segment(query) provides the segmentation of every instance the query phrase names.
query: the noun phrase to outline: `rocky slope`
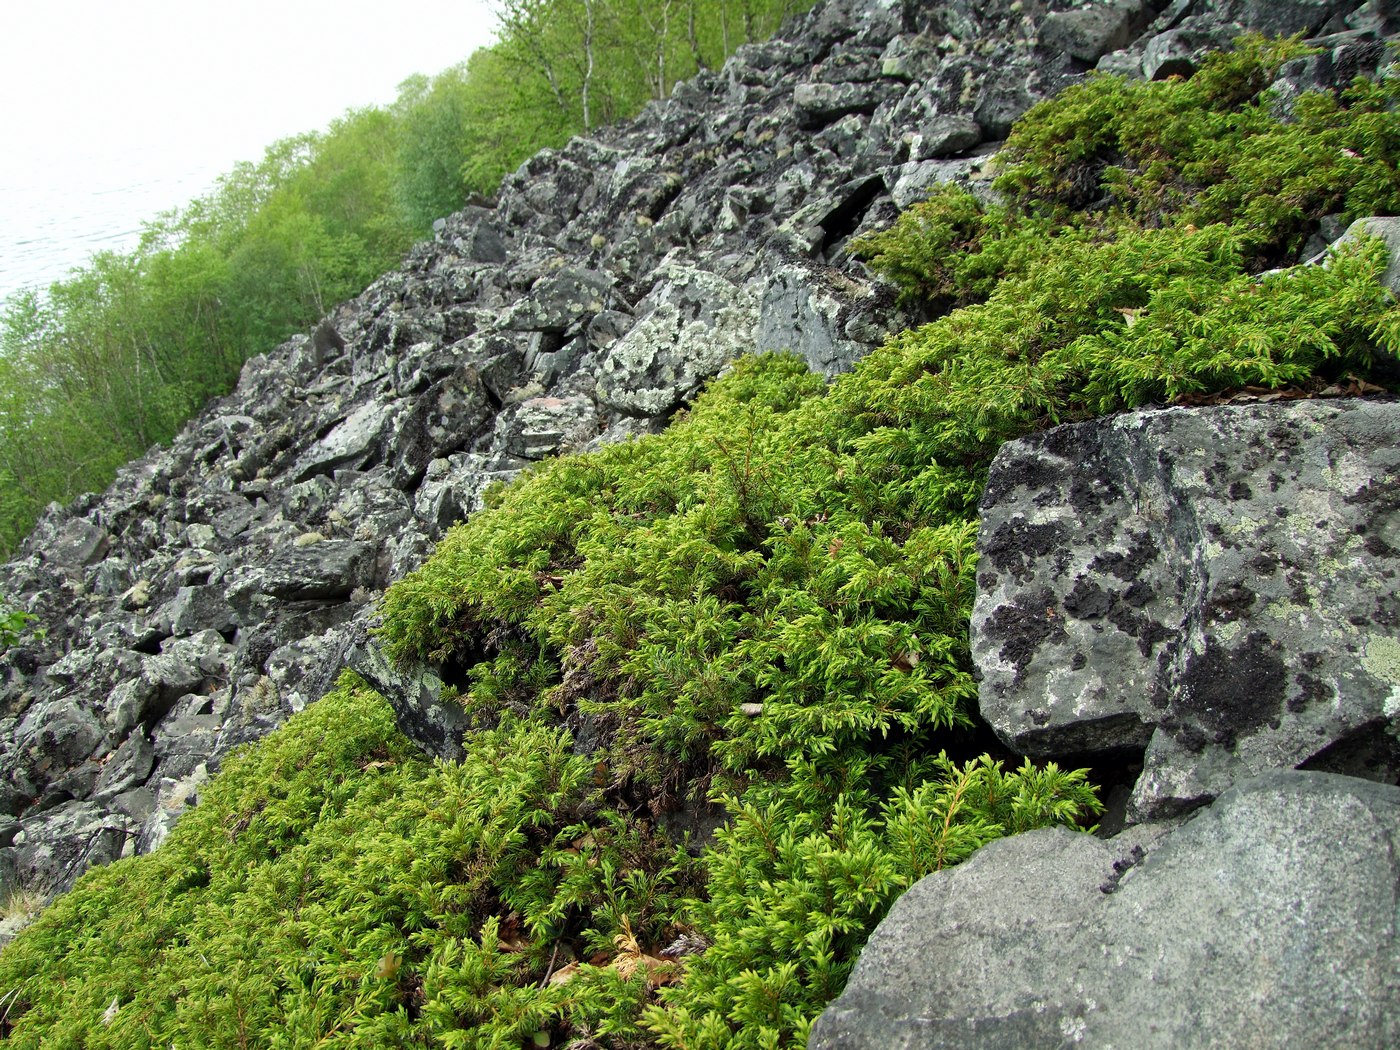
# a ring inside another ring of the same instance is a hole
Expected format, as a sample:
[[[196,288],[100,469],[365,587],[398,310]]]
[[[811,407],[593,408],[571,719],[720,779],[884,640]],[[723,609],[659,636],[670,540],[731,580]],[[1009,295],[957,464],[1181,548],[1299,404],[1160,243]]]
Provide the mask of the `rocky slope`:
[[[789,27],[777,41],[744,48],[719,71],[683,85],[633,123],[537,156],[507,181],[492,206],[470,208],[441,222],[433,240],[310,333],[248,363],[235,393],[209,406],[171,446],[129,466],[107,492],[49,511],[16,560],[0,569],[0,590],[39,617],[44,633],[5,654],[0,704],[0,894],[20,886],[59,893],[88,866],[154,847],[223,755],[317,698],[347,661],[388,686],[403,723],[423,745],[451,754],[451,727],[430,704],[441,682],[396,680],[365,639],[376,593],[416,565],[448,524],[479,506],[486,486],[550,455],[655,429],[731,359],[753,349],[796,349],[814,368],[833,375],[910,320],[846,249],[853,234],[884,225],[931,185],[954,178],[982,193],[995,142],[1027,107],[1095,66],[1154,78],[1189,72],[1200,51],[1226,43],[1244,27],[1325,37],[1323,55],[1289,67],[1282,95],[1377,69],[1391,25],[1384,5],[1336,2],[997,2],[926,5],[833,0]],[[1133,801],[1143,816],[1160,800],[1204,801],[1231,779],[1213,778],[1208,791],[1178,786]],[[1142,748],[1152,717],[1141,711],[1105,749]],[[1369,698],[1362,716],[1333,719],[1342,737],[1361,728],[1383,699]],[[1033,737],[988,719],[1022,747]],[[1197,637],[1198,658],[1210,658],[1209,639]]]

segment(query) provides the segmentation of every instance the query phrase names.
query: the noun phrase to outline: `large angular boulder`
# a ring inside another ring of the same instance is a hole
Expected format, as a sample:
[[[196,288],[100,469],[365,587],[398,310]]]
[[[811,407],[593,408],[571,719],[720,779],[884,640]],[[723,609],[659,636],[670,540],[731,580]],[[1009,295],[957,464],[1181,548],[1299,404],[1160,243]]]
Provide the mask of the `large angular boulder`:
[[[871,936],[845,990],[814,1025],[809,1050],[1021,1050],[1028,1047],[1297,1047],[1377,1050],[1400,1045],[1400,891],[1400,788],[1323,773],[1274,772],[1238,785],[1176,830],[1132,829],[1109,842],[1056,827],[993,841],[956,868],[928,876],[903,896]]]
[[[1135,790],[1130,818],[1143,819],[1199,805],[1238,779],[1267,769],[1305,765],[1393,781],[1400,772],[1400,452],[1400,404],[1349,398],[1138,412],[1052,430],[1005,446],[993,464],[982,504],[978,590],[971,625],[982,713],[1009,747],[1034,756],[1109,755],[1146,748],[1145,768]]]
[[[1150,23],[1153,14],[1152,5],[1144,0],[1111,0],[1065,11],[1048,13],[1040,25],[1038,42],[1050,50],[1064,52],[1077,61],[1092,65],[1105,53],[1123,48]]]
[[[323,437],[302,454],[292,472],[294,480],[303,481],[318,475],[330,475],[335,469],[361,466],[375,456],[381,444],[395,429],[394,424],[400,408],[396,404],[371,401],[356,407],[340,422]]]

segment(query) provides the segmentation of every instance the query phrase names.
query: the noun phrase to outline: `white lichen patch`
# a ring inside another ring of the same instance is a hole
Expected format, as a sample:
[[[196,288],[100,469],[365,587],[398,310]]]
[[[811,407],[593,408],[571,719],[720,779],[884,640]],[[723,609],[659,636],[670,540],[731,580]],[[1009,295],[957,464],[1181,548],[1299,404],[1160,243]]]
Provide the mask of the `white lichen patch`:
[[[1400,639],[1389,636],[1373,636],[1367,640],[1365,653],[1360,660],[1364,669],[1378,679],[1400,688]]]

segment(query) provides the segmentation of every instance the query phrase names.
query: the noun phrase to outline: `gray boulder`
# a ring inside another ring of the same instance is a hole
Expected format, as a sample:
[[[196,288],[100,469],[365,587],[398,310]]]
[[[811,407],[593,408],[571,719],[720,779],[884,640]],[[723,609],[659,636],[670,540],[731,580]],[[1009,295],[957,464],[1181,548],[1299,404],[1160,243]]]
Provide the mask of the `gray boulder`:
[[[1140,412],[1052,430],[1005,446],[994,461],[982,505],[978,590],[971,627],[983,715],[1008,745],[1031,756],[1108,755],[1147,748],[1129,817],[1139,820],[1200,805],[1237,779],[1272,768],[1307,765],[1386,781],[1400,776],[1400,598],[1395,585],[1400,576],[1400,405],[1385,401],[1315,401]]]
[[[1142,50],[1141,72],[1148,80],[1165,80],[1173,76],[1190,77],[1208,52],[1228,47],[1232,38],[1245,28],[1236,22],[1222,24],[1218,19],[1201,16],[1195,16],[1184,20],[1177,27],[1151,37]]]
[[[1238,1],[1231,5],[1235,10],[1235,18],[1261,33],[1270,36],[1311,35],[1329,28],[1329,22],[1335,20],[1335,29],[1342,29],[1346,25],[1341,16],[1352,10],[1356,5],[1345,0],[1252,0]]]
[[[1400,874],[1400,789],[1328,774],[1277,771],[1238,785],[1183,826],[1165,833],[1136,829],[1108,842],[1062,829],[1040,830],[992,842],[956,868],[929,876],[904,894],[870,938],[844,992],[814,1025],[809,1050],[1022,1050],[1027,1047],[1296,1047],[1382,1050],[1400,1044],[1400,931],[1396,926]]]
[[[375,544],[357,540],[327,539],[316,533],[304,533],[302,544],[286,547],[274,553],[265,564],[240,572],[231,580],[228,590],[228,600],[241,615],[249,615],[250,603],[260,596],[289,601],[347,599],[355,588],[365,586],[373,577]]]
[[[452,374],[434,384],[418,398],[399,423],[388,449],[388,459],[394,466],[395,476],[401,487],[408,488],[420,478],[430,460],[444,457],[468,444],[490,421],[493,413],[488,390],[483,386],[478,369],[464,365]]]
[[[939,116],[924,125],[911,137],[909,161],[916,162],[944,157],[964,151],[979,144],[983,137],[982,129],[973,118],[966,116]]]
[[[1366,217],[1355,221],[1348,227],[1343,236],[1332,245],[1333,250],[1343,250],[1364,236],[1378,238],[1383,242],[1388,254],[1388,265],[1380,281],[1395,295],[1400,297],[1400,217]]]
[[[292,472],[294,480],[302,481],[317,475],[332,473],[335,469],[361,466],[374,456],[386,435],[393,432],[393,424],[400,408],[393,402],[383,403],[371,401],[355,408],[323,438],[313,445],[302,454]]]
[[[70,523],[44,545],[44,553],[54,562],[73,569],[80,569],[91,565],[103,559],[111,544],[111,536],[101,529],[85,521],[77,520]]]
[[[741,289],[713,273],[668,263],[657,271],[657,283],[637,308],[638,321],[606,350],[599,365],[597,396],[602,403],[629,416],[666,416],[695,394],[703,382],[715,376],[727,363],[752,350],[754,328],[758,318],[756,295],[748,288]]]
[[[229,630],[236,624],[236,615],[224,596],[224,589],[217,584],[179,587],[174,596],[159,610],[154,619],[159,628],[170,634],[183,635],[207,629],[222,632]]]
[[[579,395],[565,397],[532,397],[508,408],[497,416],[492,446],[524,463],[544,459],[564,451],[580,449],[600,431],[597,407],[591,398]]]
[[[795,263],[779,267],[768,276],[761,299],[755,342],[758,351],[787,351],[801,356],[812,370],[830,377],[850,370],[884,334],[878,324],[860,324],[881,303],[872,285],[843,277],[834,277],[830,270],[815,265]]]
[[[506,245],[501,236],[493,226],[491,210],[479,207],[467,207],[455,217],[456,221],[451,224],[444,218],[434,223],[434,235],[437,240],[444,243],[463,259],[473,262],[488,263],[503,263],[507,257]]]
[[[21,829],[13,835],[11,845],[0,850],[0,871],[9,870],[9,885],[0,885],[0,898],[16,889],[22,888],[41,893],[50,898],[67,891],[87,867],[108,864],[122,855],[128,841],[134,837],[136,829],[130,819],[109,812],[95,802],[72,800],[47,810],[21,817]]]
[[[567,267],[559,272],[539,278],[527,296],[502,320],[502,327],[517,330],[562,333],[602,311],[609,302],[613,279],[603,272],[577,267]]]
[[[1039,41],[1047,49],[1066,53],[1075,60],[1091,65],[1108,52],[1123,48],[1149,24],[1153,14],[1151,5],[1144,0],[1111,0],[1106,3],[1096,3],[1066,11],[1052,12],[1045,16],[1040,28]]]
[[[889,93],[889,88],[881,84],[860,84],[802,83],[793,89],[793,102],[799,126],[806,128],[819,128],[849,114],[856,113],[871,113]]]
[[[462,740],[470,725],[465,713],[457,702],[444,699],[445,685],[436,668],[424,667],[404,671],[391,663],[371,633],[372,624],[366,619],[356,622],[346,635],[340,655],[341,664],[358,674],[390,703],[400,730],[422,750],[429,755],[451,761],[459,760],[463,755]]]

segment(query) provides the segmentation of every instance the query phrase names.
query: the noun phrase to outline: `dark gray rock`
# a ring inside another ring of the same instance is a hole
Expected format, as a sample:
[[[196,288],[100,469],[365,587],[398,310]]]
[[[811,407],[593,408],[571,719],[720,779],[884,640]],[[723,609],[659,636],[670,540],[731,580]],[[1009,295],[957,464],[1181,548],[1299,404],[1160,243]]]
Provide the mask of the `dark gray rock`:
[[[141,823],[136,836],[136,849],[143,853],[152,851],[164,842],[180,816],[189,808],[197,804],[199,787],[208,780],[210,773],[206,765],[201,762],[186,775],[178,778],[162,777],[155,793],[154,802],[144,801],[141,808],[150,813]]]
[[[1149,24],[1154,12],[1147,0],[1111,0],[1065,11],[1052,12],[1046,15],[1039,29],[1039,42],[1049,50],[1062,52],[1087,65],[1094,65],[1105,53],[1123,48]]]
[[[973,118],[965,116],[942,116],[932,120],[912,136],[909,149],[909,161],[916,162],[939,158],[962,152],[979,144],[983,137],[982,129]]]
[[[1308,36],[1332,28],[1344,28],[1345,22],[1340,18],[1358,5],[1336,0],[1243,0],[1232,5],[1235,9],[1235,19],[1266,36],[1291,36],[1297,34]],[[1335,27],[1328,26],[1334,18],[1338,20]]]
[[[495,469],[496,457],[478,453],[460,453],[443,460],[436,460],[429,464],[416,496],[415,515],[439,534],[481,508],[485,491],[493,484],[508,482],[520,472],[514,469]]]
[[[370,632],[372,625],[369,621],[360,621],[346,637],[340,656],[342,664],[359,675],[389,701],[400,730],[429,755],[451,761],[459,760],[463,756],[462,740],[469,726],[465,713],[457,703],[444,699],[444,683],[435,669],[423,667],[410,671],[400,670],[389,661]]]
[[[1331,43],[1331,47],[1322,47],[1317,52],[1284,64],[1270,90],[1272,96],[1271,113],[1283,121],[1293,119],[1298,97],[1308,92],[1329,91],[1347,88],[1357,76],[1376,77],[1390,60],[1387,45],[1372,33],[1349,31],[1324,38],[1317,44]]]
[[[818,1019],[809,1043],[810,1050],[1021,1049],[1034,1046],[1134,1047],[1289,1046],[1382,1050],[1400,1042],[1400,932],[1396,928],[1400,835],[1400,788],[1326,774],[1277,771],[1236,786],[1188,823],[1168,832],[1134,830],[1107,842],[1061,829],[1035,831],[992,842],[956,868],[926,877],[900,899],[869,940],[842,996]]]
[[[41,773],[75,766],[92,757],[104,739],[103,726],[89,709],[47,698],[33,704],[14,728],[15,752],[27,756],[26,767],[31,773]]]
[[[455,216],[456,221],[450,224],[444,219],[434,224],[434,236],[465,260],[481,263],[501,263],[507,260],[507,250],[505,242],[493,225],[493,214],[488,208],[468,207]]]
[[[986,151],[991,147],[984,147],[968,157],[923,161],[912,161],[886,170],[884,177],[892,201],[901,210],[926,199],[932,190],[938,186],[951,183],[973,194],[986,203],[996,203],[990,183],[993,166],[992,159],[994,154]]]
[[[1400,723],[1400,488],[1400,451],[1394,440],[1400,417],[1397,403],[1338,400],[1139,412],[1063,427],[1006,446],[994,462],[983,501],[978,584],[972,631],[982,713],[1011,748],[1039,756],[1148,750],[1129,816],[1137,820],[1201,804],[1240,778],[1272,768],[1310,764],[1392,781],[1400,772]]]
[[[265,565],[241,571],[231,578],[228,588],[228,600],[241,615],[249,615],[254,601],[260,596],[286,601],[328,600],[345,599],[357,588],[365,586],[372,579],[375,548],[373,544],[356,540],[328,539],[317,533],[304,533],[301,538],[303,542],[277,550]]]
[[[393,431],[399,408],[395,403],[368,402],[356,408],[301,456],[291,472],[294,479],[300,482],[318,475],[330,475],[335,469],[362,466],[373,459],[386,435]]]
[[[1203,56],[1208,52],[1227,48],[1231,40],[1245,28],[1238,23],[1223,23],[1206,17],[1193,17],[1185,20],[1178,27],[1154,36],[1144,47],[1141,63],[1142,74],[1149,80],[1165,80],[1172,76],[1189,77],[1196,71]]]
[[[204,630],[211,630],[222,633],[232,629],[237,623],[235,611],[224,598],[224,588],[216,584],[179,587],[175,594],[154,617],[158,630],[168,634],[184,635]]]
[[[201,689],[212,680],[221,680],[225,677],[234,648],[215,631],[207,630],[185,638],[169,639],[162,643],[159,653],[142,658],[140,671],[118,684],[102,702],[113,739],[122,740],[140,725],[148,729],[162,720],[181,697]]]
[[[185,778],[219,754],[218,740],[231,709],[231,697],[226,689],[210,695],[198,693],[187,694],[179,699],[156,727],[152,735],[152,747],[156,756],[157,774],[154,784],[158,787],[161,780]],[[243,690],[242,706],[249,706],[248,693],[260,688],[269,694],[274,692],[268,679],[259,679],[251,690]]]
[[[793,89],[793,101],[799,125],[804,128],[820,128],[843,116],[856,113],[872,113],[888,93],[888,89],[880,84],[824,83],[802,83]]]
[[[111,544],[111,537],[103,530],[82,520],[70,522],[45,545],[45,553],[50,560],[71,569],[80,569],[100,561],[105,555]]]
[[[104,802],[145,783],[155,765],[156,755],[154,745],[143,732],[133,732],[126,740],[104,763],[101,775],[93,789],[91,797],[95,801]]]
[[[482,382],[477,369],[467,364],[436,383],[420,396],[402,419],[388,449],[388,460],[394,465],[395,479],[399,488],[411,488],[421,475],[431,460],[444,457],[470,444],[489,423],[493,414],[490,394]]]

